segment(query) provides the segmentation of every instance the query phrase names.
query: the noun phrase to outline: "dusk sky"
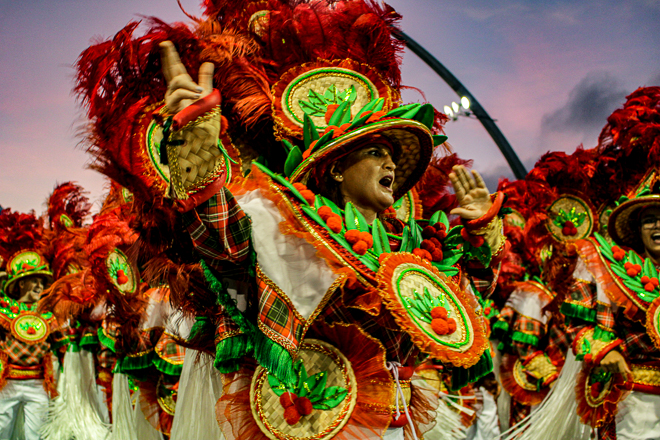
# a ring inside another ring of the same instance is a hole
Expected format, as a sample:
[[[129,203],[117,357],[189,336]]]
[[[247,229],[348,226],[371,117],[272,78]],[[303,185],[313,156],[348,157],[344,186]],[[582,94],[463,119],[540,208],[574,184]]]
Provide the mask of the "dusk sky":
[[[572,151],[581,143],[588,148],[596,145],[597,136],[610,113],[623,104],[626,95],[641,86],[660,86],[660,0],[581,0],[559,1],[489,0],[467,1],[426,0],[390,0],[390,4],[403,15],[402,28],[450,69],[481,103],[500,128],[529,171],[541,154],[550,150]],[[0,205],[22,211],[42,211],[44,202],[56,183],[73,180],[85,187],[98,210],[104,191],[103,177],[84,168],[89,158],[79,145],[78,131],[84,122],[72,94],[74,61],[93,39],[109,38],[131,20],[143,15],[154,15],[168,22],[188,20],[174,0],[40,0],[20,1],[0,0]],[[462,118],[445,126],[449,141],[462,158],[475,159],[474,168],[482,172],[493,191],[499,176],[513,176],[500,152],[477,120]],[[407,50],[402,65],[404,84],[424,90],[425,98],[439,109],[459,98],[433,71]],[[193,15],[200,15],[198,0],[181,0],[184,7]],[[403,92],[404,102],[425,101],[415,90]]]

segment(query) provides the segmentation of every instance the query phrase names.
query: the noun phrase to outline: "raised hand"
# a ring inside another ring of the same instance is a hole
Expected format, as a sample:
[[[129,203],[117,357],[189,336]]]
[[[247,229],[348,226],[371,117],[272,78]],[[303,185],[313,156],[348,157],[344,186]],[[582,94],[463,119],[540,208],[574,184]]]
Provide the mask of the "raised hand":
[[[449,177],[455,192],[459,207],[454,209],[449,213],[457,215],[466,220],[473,220],[481,217],[487,213],[492,204],[489,192],[482,178],[478,172],[473,169],[469,174],[464,166],[458,165],[453,167],[453,171],[449,175]]]
[[[213,75],[214,67],[213,63],[207,62],[201,65],[199,71],[198,83],[195,83],[187,72],[185,67],[181,61],[173,43],[169,41],[165,41],[159,44],[161,53],[162,70],[168,85],[167,91],[165,95],[165,106],[173,113],[177,113],[193,103],[197,100],[206,96],[213,90]]]

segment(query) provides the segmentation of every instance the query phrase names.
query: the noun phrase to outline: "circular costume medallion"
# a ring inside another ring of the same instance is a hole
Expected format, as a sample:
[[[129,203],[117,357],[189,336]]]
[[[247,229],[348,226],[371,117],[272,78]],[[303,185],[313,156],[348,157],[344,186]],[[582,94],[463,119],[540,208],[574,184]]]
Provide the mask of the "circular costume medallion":
[[[274,389],[273,384],[279,382],[262,367],[258,367],[253,376],[250,391],[250,407],[254,418],[261,431],[269,438],[275,440],[321,440],[333,438],[344,426],[350,418],[356,403],[357,385],[350,363],[336,348],[322,341],[309,339],[302,343],[299,355],[306,377],[311,378],[326,376],[322,384],[310,388],[314,393],[307,394],[311,402],[315,405],[310,414],[301,416],[295,424],[288,424],[285,418],[285,409],[280,402],[280,397],[284,391],[292,392],[295,386],[287,387],[283,385]],[[334,407],[327,409],[316,408],[324,402],[312,396],[322,396],[338,389],[346,390],[344,397]]]
[[[594,218],[592,210],[586,202],[577,196],[564,194],[552,203],[548,209],[549,215],[547,226],[549,231],[557,241],[562,241],[583,239],[591,235],[594,225]]]
[[[293,79],[285,89],[281,98],[284,115],[297,126],[302,127],[305,113],[311,118],[318,129],[324,129],[328,126],[324,116],[328,105],[339,104],[345,101],[351,102],[351,114],[355,115],[362,108],[371,101],[378,98],[378,92],[374,84],[365,76],[351,70],[337,67],[314,69],[306,72]]]
[[[47,322],[42,317],[35,313],[27,312],[23,312],[12,321],[11,328],[12,335],[17,339],[28,344],[34,344],[45,341],[49,334],[49,327]]]
[[[472,366],[477,362],[488,346],[483,326],[477,316],[477,305],[470,303],[461,288],[429,263],[412,254],[402,253],[394,253],[382,260],[377,276],[379,283],[377,291],[383,298],[387,307],[400,325],[412,338],[414,343],[424,352],[445,363],[450,363],[456,366]]]
[[[111,281],[122,294],[132,293],[136,291],[137,283],[136,276],[131,265],[128,260],[125,254],[118,249],[115,248],[108,256],[106,260],[106,266],[108,271],[108,275]]]
[[[270,15],[270,11],[266,10],[261,10],[252,14],[248,21],[248,27],[249,31],[260,37],[260,38],[264,36],[268,26]]]
[[[524,216],[520,212],[516,210],[511,208],[511,212],[505,216],[504,220],[507,225],[513,227],[517,227],[524,230],[526,224],[526,220]]]
[[[158,177],[168,185],[170,181],[170,170],[168,165],[164,165],[161,160],[160,143],[163,137],[163,133],[158,124],[155,120],[150,123],[147,131],[146,142],[147,143],[146,148],[151,165],[156,172]]]

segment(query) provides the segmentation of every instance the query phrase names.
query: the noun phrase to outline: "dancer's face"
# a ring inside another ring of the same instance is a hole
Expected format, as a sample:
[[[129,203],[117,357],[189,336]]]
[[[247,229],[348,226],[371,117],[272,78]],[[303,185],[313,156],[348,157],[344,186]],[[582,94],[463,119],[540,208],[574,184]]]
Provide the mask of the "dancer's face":
[[[391,206],[394,202],[393,186],[396,166],[393,160],[391,151],[387,146],[376,143],[365,146],[351,153],[343,160],[331,169],[332,177],[340,183],[340,190],[344,203],[351,202],[365,217],[371,223],[376,215]]]

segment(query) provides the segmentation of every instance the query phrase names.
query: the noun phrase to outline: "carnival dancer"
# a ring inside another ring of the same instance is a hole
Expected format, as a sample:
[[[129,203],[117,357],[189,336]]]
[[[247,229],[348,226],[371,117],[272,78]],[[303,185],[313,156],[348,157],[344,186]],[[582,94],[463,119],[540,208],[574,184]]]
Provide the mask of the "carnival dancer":
[[[588,240],[579,240],[574,245],[580,257],[574,275],[574,283],[561,308],[571,323],[569,331],[574,334],[573,351],[585,363],[576,388],[579,403],[578,412],[583,422],[598,429],[599,438],[648,439],[660,437],[660,390],[658,338],[658,264],[657,219],[660,196],[657,167],[659,163],[657,154],[660,131],[657,124],[660,87],[639,89],[630,95],[624,107],[611,115],[601,135],[597,168],[593,181],[600,189],[602,200],[607,193],[614,210],[604,210],[603,220],[610,213],[607,230],[612,242],[598,232]],[[640,158],[649,165],[649,170],[638,168]]]
[[[411,374],[418,360],[432,357],[452,371],[452,386],[457,389],[489,372],[492,365],[481,309],[468,284],[471,265],[487,267],[506,250],[498,214],[503,196],[490,196],[479,174],[457,167],[451,177],[460,206],[453,211],[464,223],[451,229],[445,212],[432,213],[427,221],[400,221],[388,208],[413,187],[425,171],[436,147],[447,139],[438,133],[440,117],[429,104],[398,105],[398,93],[396,53],[388,24],[397,16],[392,9],[353,1],[332,3],[256,2],[238,10],[226,2],[208,3],[209,20],[199,23],[197,36],[184,29],[163,27],[146,39],[129,40],[131,28],[115,41],[88,49],[81,58],[81,86],[94,119],[96,167],[131,190],[142,230],[137,240],[145,278],[168,280],[175,303],[198,316],[194,336],[215,351],[215,367],[225,374],[224,394],[217,403],[217,415],[226,438],[377,438],[383,436],[417,438],[434,424],[434,395],[411,385]],[[239,134],[253,120],[269,121],[274,130],[266,144],[272,147],[281,139],[285,149],[268,151],[246,178],[233,173],[230,129]],[[167,91],[160,77],[149,90],[129,90],[136,82],[112,79],[106,76],[144,74],[142,69],[83,70],[100,59],[123,65],[125,48],[145,44],[146,68],[151,69],[159,42]],[[347,58],[361,47],[374,51],[373,62],[388,67],[389,71]],[[245,47],[282,58],[268,60],[234,50]],[[244,38],[255,46],[235,46],[225,59],[225,41],[240,43]],[[214,82],[214,63],[199,63],[198,54],[217,63],[219,80]],[[107,111],[124,99],[133,101],[118,113]],[[172,229],[172,235],[152,228],[157,221]],[[188,64],[200,75],[196,84],[188,74]],[[317,43],[325,35],[337,36],[325,46]],[[165,96],[165,107],[153,99],[160,90]],[[229,109],[221,118],[220,97]],[[116,89],[98,94],[100,84]],[[179,45],[183,62],[168,35]],[[357,32],[362,39],[344,40]],[[182,238],[181,226],[191,235]]]
[[[45,421],[50,398],[57,396],[53,368],[53,357],[65,349],[67,338],[60,330],[60,326],[51,312],[37,312],[38,302],[41,295],[53,278],[47,261],[42,254],[44,247],[43,227],[33,213],[23,214],[6,209],[0,215],[0,251],[5,261],[8,276],[0,302],[0,361],[2,368],[0,379],[0,439],[10,439],[17,424],[22,424],[26,439],[39,439],[41,427]],[[24,420],[16,420],[20,405],[23,405]]]
[[[105,438],[108,434],[108,413],[102,391],[97,386],[97,370],[94,358],[99,346],[95,328],[100,324],[99,312],[94,310],[97,305],[94,285],[89,274],[89,262],[84,247],[87,231],[85,223],[90,213],[91,205],[82,187],[72,182],[66,182],[56,186],[48,201],[48,228],[45,232],[49,235],[47,254],[52,264],[54,282],[44,293],[39,305],[39,310],[52,312],[59,321],[68,323],[67,335],[69,346],[64,358],[58,383],[59,396],[51,402],[47,421],[40,431],[44,440],[90,439]]]

